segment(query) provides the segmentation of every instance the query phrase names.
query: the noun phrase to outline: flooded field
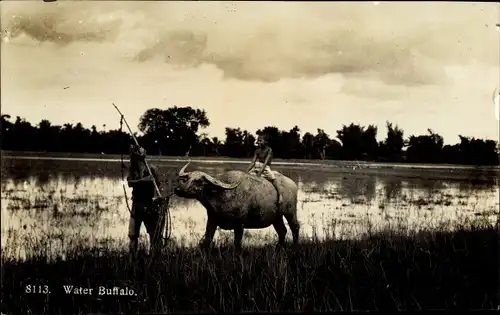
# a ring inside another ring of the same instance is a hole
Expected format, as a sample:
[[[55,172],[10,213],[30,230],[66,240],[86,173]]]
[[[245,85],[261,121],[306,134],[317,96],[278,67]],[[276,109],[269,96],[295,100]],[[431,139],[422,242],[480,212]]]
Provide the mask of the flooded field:
[[[488,171],[457,169],[451,170],[413,169],[381,169],[325,167],[324,166],[290,165],[275,165],[274,168],[295,180],[299,186],[299,216],[302,238],[356,238],[365,233],[389,228],[401,231],[414,231],[428,229],[452,230],[456,226],[472,220],[497,221],[499,205],[498,171]],[[22,258],[34,254],[29,252],[31,248],[42,248],[54,255],[64,255],[65,250],[83,243],[97,247],[106,244],[122,244],[127,240],[128,212],[123,186],[120,163],[115,161],[81,160],[18,159],[10,157],[2,159],[1,198],[1,226],[3,255]],[[172,234],[175,240],[188,246],[197,242],[203,234],[206,221],[206,211],[199,202],[174,196],[171,200]],[[169,161],[154,161],[160,170],[166,190],[171,190],[177,173],[184,163]],[[243,243],[256,245],[276,241],[275,230],[271,227],[263,230],[246,230]],[[213,175],[232,169],[245,169],[246,165],[239,163],[210,164],[199,161],[190,165],[189,170],[199,169]],[[232,232],[218,230],[215,237],[216,242],[232,236]],[[142,242],[147,243],[144,225],[141,229]],[[127,196],[131,197],[131,190],[125,184]]]

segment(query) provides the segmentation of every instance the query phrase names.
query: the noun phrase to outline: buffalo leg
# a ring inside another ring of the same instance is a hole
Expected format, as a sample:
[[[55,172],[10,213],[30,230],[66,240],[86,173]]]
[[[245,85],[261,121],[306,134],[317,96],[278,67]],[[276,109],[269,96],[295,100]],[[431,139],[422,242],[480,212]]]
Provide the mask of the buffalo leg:
[[[234,241],[235,249],[238,251],[242,250],[241,249],[241,247],[243,235],[244,230],[243,227],[238,227],[234,229]]]
[[[284,215],[288,223],[292,233],[293,238],[293,242],[295,245],[298,244],[299,237],[300,225],[297,219],[297,218],[296,214],[289,213]]]
[[[200,243],[201,247],[205,248],[209,246],[211,243],[213,239],[217,228],[217,224],[215,224],[212,220],[208,220],[206,225],[206,229],[204,237]]]
[[[276,221],[273,225],[278,235],[278,246],[284,246],[285,244],[285,240],[287,231],[285,226],[284,224],[283,217],[280,215],[276,220]]]

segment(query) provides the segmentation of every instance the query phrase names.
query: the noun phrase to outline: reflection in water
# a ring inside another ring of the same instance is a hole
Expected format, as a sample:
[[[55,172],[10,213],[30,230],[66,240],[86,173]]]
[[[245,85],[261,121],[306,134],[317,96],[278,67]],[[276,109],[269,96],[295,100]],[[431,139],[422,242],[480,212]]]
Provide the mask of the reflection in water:
[[[276,168],[297,182],[299,186],[299,201],[298,210],[303,238],[333,236],[339,238],[356,237],[370,229],[389,227],[414,229],[443,227],[443,223],[461,222],[467,218],[485,217],[493,221],[499,205],[497,178],[484,178],[478,183],[480,176],[475,175],[475,181],[449,180],[437,177],[435,171],[409,173],[353,171],[349,172],[332,169],[309,169],[277,166]],[[95,246],[109,241],[119,243],[127,240],[128,211],[125,200],[119,163],[33,160],[12,160],[2,165],[2,192],[1,215],[2,249],[3,255],[25,256],[28,249],[32,249],[34,244],[41,244],[43,251],[50,247],[54,253],[75,245],[82,240],[87,244]],[[198,241],[203,234],[206,221],[206,211],[198,201],[174,197],[170,200],[174,238],[188,245]],[[169,162],[159,164],[162,182],[169,190],[182,164]],[[247,165],[208,165],[199,164],[189,167],[215,175],[231,169],[244,169]],[[260,236],[268,236],[275,241],[275,230],[271,227],[266,229],[246,231],[244,243],[257,242]],[[226,236],[232,237],[232,232],[218,231],[216,241]],[[147,242],[144,225],[141,229],[142,241]],[[127,196],[131,196],[130,188],[126,186]]]
[[[353,203],[360,203],[362,202],[371,203],[375,196],[376,188],[376,176],[360,176],[356,174],[352,176],[345,176],[341,177],[340,182],[340,186],[337,191],[342,198],[349,199]],[[361,200],[360,197],[365,197]]]
[[[393,177],[386,177],[381,179],[381,184],[384,188],[384,190],[386,201],[388,201],[392,199],[401,198],[402,189],[403,185],[403,179],[400,177],[395,176]]]

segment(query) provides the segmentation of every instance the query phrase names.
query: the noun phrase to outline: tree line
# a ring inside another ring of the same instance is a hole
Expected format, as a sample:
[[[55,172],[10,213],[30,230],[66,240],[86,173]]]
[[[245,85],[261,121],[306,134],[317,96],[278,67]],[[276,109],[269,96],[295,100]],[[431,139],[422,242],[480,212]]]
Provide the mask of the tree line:
[[[317,129],[316,134],[308,132],[302,134],[298,126],[286,131],[273,126],[266,126],[253,133],[237,127],[225,127],[225,140],[210,136],[200,131],[211,124],[204,110],[175,106],[167,109],[150,108],[140,117],[139,128],[141,135],[136,135],[140,144],[146,149],[149,155],[182,156],[188,154],[192,156],[224,156],[238,158],[251,158],[255,149],[256,134],[266,133],[269,137],[270,145],[273,149],[275,158],[286,159],[355,160],[362,161],[424,163],[439,163],[473,165],[499,165],[499,153],[496,141],[479,139],[459,135],[460,142],[453,145],[444,145],[443,137],[429,129],[426,135],[411,135],[405,139],[403,129],[389,122],[386,123],[387,133],[384,141],[377,141],[378,128],[374,125],[363,126],[356,124],[343,125],[336,133],[335,137],[330,136],[321,129]],[[96,125],[87,130],[81,123],[74,124],[54,125],[44,118],[36,126],[18,116],[13,121],[11,115],[2,115],[1,128],[2,150],[117,154],[126,153],[132,138],[125,127],[109,130],[103,125],[103,130],[98,131]]]

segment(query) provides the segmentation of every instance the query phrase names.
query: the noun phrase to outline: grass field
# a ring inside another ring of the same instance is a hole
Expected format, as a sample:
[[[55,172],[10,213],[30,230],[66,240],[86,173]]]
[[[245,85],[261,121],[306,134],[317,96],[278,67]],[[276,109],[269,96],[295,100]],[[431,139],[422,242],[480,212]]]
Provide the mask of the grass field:
[[[109,248],[91,249],[83,246],[62,260],[48,262],[44,255],[34,256],[24,263],[2,257],[2,313],[48,312],[52,314],[67,313],[110,312],[128,314],[135,312],[147,313],[186,312],[294,311],[411,310],[452,309],[496,309],[498,305],[498,230],[484,221],[474,221],[459,227],[455,233],[425,231],[418,233],[407,233],[391,230],[367,236],[360,240],[354,241],[327,240],[302,242],[296,249],[289,245],[285,250],[277,251],[272,244],[259,248],[245,247],[241,254],[234,253],[230,245],[221,244],[206,252],[199,249],[182,247],[172,244],[154,261],[143,252],[135,264],[130,263],[125,249]],[[138,296],[97,296],[98,286],[128,286],[136,291]],[[69,295],[64,293],[63,284],[96,288],[93,296]],[[51,291],[51,295],[23,293],[23,284],[48,284]]]
[[[298,247],[275,251],[275,239],[253,239],[245,245],[242,254],[235,254],[231,248],[232,232],[226,233],[227,239],[217,234],[215,247],[207,252],[172,241],[157,259],[151,260],[144,249],[135,264],[128,261],[127,244],[115,239],[101,239],[95,244],[82,231],[107,214],[115,226],[119,217],[124,222],[116,232],[122,236],[126,235],[127,214],[122,203],[119,163],[88,161],[57,161],[35,160],[6,159],[2,161],[2,215],[19,214],[25,216],[15,232],[2,230],[2,314],[52,313],[129,313],[272,311],[428,310],[433,309],[496,309],[498,305],[499,257],[498,229],[493,219],[497,193],[497,171],[471,175],[470,171],[403,170],[360,172],[351,169],[339,173],[339,167],[325,171],[312,167],[281,166],[295,180],[301,180],[301,205],[299,210],[305,223],[315,214],[322,212],[337,216],[337,226],[323,225],[322,238],[304,237]],[[180,216],[174,223],[177,233],[193,234],[192,230],[182,227],[182,215],[197,216],[200,224],[205,223],[202,209],[179,198],[172,205],[174,212]],[[137,296],[98,295],[99,286],[132,287]],[[357,239],[339,239],[339,230],[352,230],[354,221],[362,223],[365,234]],[[157,161],[166,177],[174,175],[181,163],[174,160]],[[91,296],[64,293],[64,284],[94,288]],[[51,294],[28,294],[24,292],[26,284],[49,285]],[[50,249],[54,242],[53,237],[67,248],[64,256],[52,256]],[[22,262],[12,255],[21,241],[29,257]],[[374,229],[372,223],[375,217],[383,218],[384,228]],[[27,218],[40,226],[37,231],[26,227]],[[221,171],[221,166],[205,166],[211,172]],[[320,227],[319,223],[303,224],[304,231],[311,227]],[[410,220],[418,226],[418,232],[408,226]],[[195,163],[194,169],[204,166],[205,162]],[[434,219],[442,222],[437,226],[430,226]],[[252,238],[266,237],[252,232]],[[223,169],[243,166],[223,165]],[[455,212],[456,218],[445,214]],[[203,225],[194,229],[202,231]]]

